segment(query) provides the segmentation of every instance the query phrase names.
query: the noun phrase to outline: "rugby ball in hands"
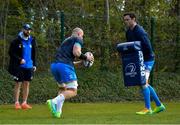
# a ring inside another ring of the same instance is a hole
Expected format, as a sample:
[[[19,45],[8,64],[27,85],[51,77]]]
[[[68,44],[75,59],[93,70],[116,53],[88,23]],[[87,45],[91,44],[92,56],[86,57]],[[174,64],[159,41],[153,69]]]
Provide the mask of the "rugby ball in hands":
[[[94,62],[94,61],[83,60],[83,65],[88,68],[92,66]],[[90,52],[86,52],[85,55],[88,55],[93,57],[93,54]]]

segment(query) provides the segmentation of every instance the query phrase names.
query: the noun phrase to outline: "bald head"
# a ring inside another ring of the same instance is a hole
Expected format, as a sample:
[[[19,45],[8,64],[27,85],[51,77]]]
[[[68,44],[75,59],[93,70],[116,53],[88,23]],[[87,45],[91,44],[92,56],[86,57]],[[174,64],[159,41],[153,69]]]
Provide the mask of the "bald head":
[[[84,33],[83,30],[80,28],[77,27],[73,29],[72,34],[71,36],[76,37],[80,37],[82,40],[83,38]]]

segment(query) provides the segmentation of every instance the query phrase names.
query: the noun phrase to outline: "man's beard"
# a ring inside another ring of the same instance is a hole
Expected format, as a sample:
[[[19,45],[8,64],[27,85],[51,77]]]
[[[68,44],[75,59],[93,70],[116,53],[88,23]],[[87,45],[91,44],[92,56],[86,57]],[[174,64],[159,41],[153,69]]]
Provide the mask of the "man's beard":
[[[27,37],[29,36],[29,33],[27,33],[23,32],[24,36]]]

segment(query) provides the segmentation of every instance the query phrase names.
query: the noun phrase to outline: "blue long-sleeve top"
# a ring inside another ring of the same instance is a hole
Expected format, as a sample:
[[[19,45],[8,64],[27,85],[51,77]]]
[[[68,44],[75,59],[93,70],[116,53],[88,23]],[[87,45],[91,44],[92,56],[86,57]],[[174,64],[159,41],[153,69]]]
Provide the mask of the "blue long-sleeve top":
[[[144,27],[139,26],[141,25],[137,25],[132,29],[129,28],[126,32],[126,36],[127,42],[137,41],[141,41],[142,50],[144,58],[144,61],[149,61],[154,60],[154,53],[152,49],[151,43],[149,39],[147,34],[143,28]]]

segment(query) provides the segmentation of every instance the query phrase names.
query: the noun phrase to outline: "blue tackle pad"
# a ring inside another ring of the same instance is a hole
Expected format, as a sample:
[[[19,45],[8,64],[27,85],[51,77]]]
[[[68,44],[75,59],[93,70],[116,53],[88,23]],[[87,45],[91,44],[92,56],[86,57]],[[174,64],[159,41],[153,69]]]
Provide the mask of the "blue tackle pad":
[[[134,86],[145,85],[146,81],[145,74],[145,70],[143,54],[141,50],[141,45],[140,41],[135,41],[131,42],[121,43],[117,45],[117,50],[120,54],[121,55],[120,57],[122,61],[123,71],[124,81],[124,85],[127,86]]]

